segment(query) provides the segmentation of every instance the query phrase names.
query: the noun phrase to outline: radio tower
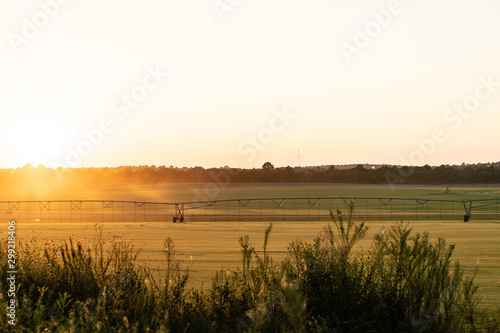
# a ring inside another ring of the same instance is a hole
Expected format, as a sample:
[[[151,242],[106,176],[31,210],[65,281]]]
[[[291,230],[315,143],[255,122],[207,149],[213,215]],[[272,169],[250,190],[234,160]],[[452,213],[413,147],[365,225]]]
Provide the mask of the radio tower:
[[[300,167],[300,150],[298,150],[298,167]]]

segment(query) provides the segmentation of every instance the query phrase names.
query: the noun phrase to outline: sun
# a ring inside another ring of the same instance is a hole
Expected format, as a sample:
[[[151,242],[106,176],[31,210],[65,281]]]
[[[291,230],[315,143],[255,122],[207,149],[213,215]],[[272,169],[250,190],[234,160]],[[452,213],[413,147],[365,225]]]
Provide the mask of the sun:
[[[22,166],[29,163],[35,166],[42,164],[46,166],[52,166],[56,164],[61,155],[64,151],[64,146],[67,139],[67,126],[65,118],[59,113],[52,109],[45,107],[33,108],[11,115],[7,121],[3,124],[3,129],[1,135],[2,147],[2,164],[14,167]]]

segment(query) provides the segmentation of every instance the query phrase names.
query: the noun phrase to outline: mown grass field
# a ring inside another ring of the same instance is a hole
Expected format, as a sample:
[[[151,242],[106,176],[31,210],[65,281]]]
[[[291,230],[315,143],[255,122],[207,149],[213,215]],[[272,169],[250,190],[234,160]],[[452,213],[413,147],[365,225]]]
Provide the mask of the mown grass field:
[[[472,200],[494,198],[500,197],[500,183],[489,186],[481,185],[449,185],[450,193],[446,195],[445,191],[447,186],[415,186],[411,185],[399,186],[379,185],[327,184],[295,183],[247,183],[243,184],[191,183],[182,184],[162,184],[138,186],[106,186],[62,192],[54,191],[50,193],[27,193],[13,189],[8,192],[0,192],[0,200],[4,201],[13,200],[118,200],[172,202],[182,202],[195,201],[201,194],[205,196],[206,200],[245,199],[257,198],[306,197],[385,197],[433,199]]]
[[[132,241],[136,248],[141,250],[140,259],[142,263],[161,268],[164,261],[163,242],[165,238],[172,237],[175,242],[179,257],[185,261],[191,272],[191,286],[198,288],[209,285],[216,269],[233,270],[242,266],[238,240],[240,236],[249,235],[258,248],[262,248],[264,229],[269,225],[264,222],[212,222],[176,223],[167,222],[157,223],[153,222],[141,223],[127,222],[129,223],[109,223],[104,225],[104,230],[108,239],[112,240],[114,236],[122,236],[124,240]],[[500,234],[500,222],[490,222],[468,223],[449,221],[410,222],[415,232],[428,232],[433,239],[440,237],[445,238],[449,244],[456,244],[453,260],[460,260],[465,270],[472,274],[477,265],[477,282],[480,286],[480,292],[485,306],[500,306],[500,244],[497,239]],[[54,225],[26,223],[18,226],[18,239],[24,241],[36,237],[41,243],[67,240],[70,234],[77,240],[91,244],[95,234],[93,224],[86,223],[68,224],[59,223]],[[275,260],[279,261],[285,256],[288,244],[295,239],[312,240],[319,235],[327,223],[323,222],[274,222],[270,240],[269,249]],[[394,222],[369,221],[370,230],[367,237],[358,244],[356,251],[367,255],[374,234],[381,231],[383,227],[390,227]]]
[[[268,225],[269,221],[255,222],[194,222],[190,221],[174,224],[169,220],[158,222],[118,222],[104,223],[104,231],[110,242],[116,236],[122,236],[124,240],[132,241],[137,249],[141,249],[140,259],[142,263],[161,268],[164,258],[162,250],[164,239],[171,236],[177,247],[179,259],[184,259],[191,272],[191,286],[198,288],[209,285],[216,269],[233,270],[241,266],[241,259],[238,238],[248,234],[258,249],[262,248],[264,230]],[[500,243],[497,239],[500,235],[500,221],[473,221],[466,223],[459,221],[415,221],[409,222],[416,232],[429,232],[432,239],[445,238],[449,244],[456,244],[453,260],[460,260],[465,270],[471,273],[478,267],[477,280],[484,307],[500,306]],[[232,185],[218,190],[215,200],[238,198],[280,197],[360,196],[367,197],[446,198],[461,200],[495,198],[500,197],[500,187],[462,187],[450,186],[451,194],[444,194],[446,187],[424,187],[404,186],[393,189],[386,186],[328,185],[288,185],[250,184],[252,185]],[[205,190],[205,185],[187,185],[162,185],[146,188],[95,189],[80,193],[65,193],[72,199],[137,200],[150,200],[168,202],[190,201],[195,194]],[[41,243],[65,241],[71,236],[76,240],[80,240],[91,245],[95,234],[95,223],[65,222],[58,223],[24,222],[17,225],[17,238],[19,242],[24,242],[36,237]],[[319,235],[328,222],[310,222],[274,222],[270,240],[269,249],[276,261],[280,261],[286,253],[288,244],[295,239],[310,240]],[[358,245],[356,250],[367,255],[374,234],[395,223],[395,221],[367,221],[370,228],[368,235]]]

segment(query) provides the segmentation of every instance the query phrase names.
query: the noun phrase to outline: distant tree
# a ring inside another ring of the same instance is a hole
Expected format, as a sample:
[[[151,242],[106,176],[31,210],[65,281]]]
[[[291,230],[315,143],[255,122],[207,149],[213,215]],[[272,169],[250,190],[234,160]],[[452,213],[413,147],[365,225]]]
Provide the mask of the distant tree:
[[[272,164],[269,162],[265,162],[262,167],[262,169],[267,170],[273,170],[274,168],[273,164]]]
[[[292,167],[288,166],[283,169],[279,169],[281,172],[281,181],[291,182],[296,181],[296,176],[295,172]]]
[[[353,169],[356,171],[361,172],[365,171],[365,169],[363,165],[359,164]]]

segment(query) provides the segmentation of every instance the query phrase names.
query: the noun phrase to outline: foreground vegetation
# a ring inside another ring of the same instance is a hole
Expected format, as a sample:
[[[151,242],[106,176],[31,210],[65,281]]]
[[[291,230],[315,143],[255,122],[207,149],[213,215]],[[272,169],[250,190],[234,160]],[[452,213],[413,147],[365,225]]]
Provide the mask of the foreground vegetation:
[[[18,303],[16,332],[50,331],[55,332],[93,332],[97,331],[150,332],[270,332],[283,331],[306,332],[495,332],[499,330],[498,314],[479,309],[477,289],[472,277],[466,277],[458,264],[450,263],[453,247],[441,239],[434,243],[430,242],[428,235],[415,233],[407,225],[400,223],[376,235],[368,253],[354,256],[351,251],[355,243],[365,236],[368,227],[352,219],[353,205],[345,218],[339,210],[331,215],[333,224],[312,242],[296,241],[290,244],[286,260],[279,265],[274,263],[267,250],[272,227],[266,228],[263,249],[258,252],[247,236],[240,238],[242,266],[232,272],[222,270],[216,273],[211,287],[200,290],[188,289],[189,272],[185,264],[176,259],[173,240],[164,240],[165,266],[162,280],[156,281],[152,270],[137,263],[138,251],[119,238],[107,243],[102,235],[102,228],[98,228],[94,244],[86,245],[70,240],[64,244],[39,244],[35,241],[24,243],[18,254],[17,298]],[[6,310],[7,268],[4,262],[0,280],[3,297],[0,305]],[[1,331],[12,329],[3,315],[0,321]],[[5,244],[1,248],[2,257],[7,258]]]

